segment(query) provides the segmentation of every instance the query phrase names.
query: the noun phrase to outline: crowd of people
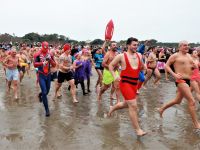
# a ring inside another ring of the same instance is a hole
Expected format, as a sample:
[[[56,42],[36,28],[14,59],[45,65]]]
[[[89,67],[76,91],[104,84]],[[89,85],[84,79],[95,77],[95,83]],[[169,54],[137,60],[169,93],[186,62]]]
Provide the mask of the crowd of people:
[[[54,82],[53,86],[55,86],[55,99],[61,98],[63,93],[60,90],[63,82],[67,81],[69,85],[67,89],[71,92],[72,102],[75,104],[79,102],[76,96],[79,83],[81,86],[83,96],[88,95],[93,87],[90,86],[90,79],[92,76],[92,69],[94,69],[98,76],[94,89],[97,94],[97,102],[101,105],[102,96],[106,91],[110,89],[110,109],[108,113],[108,117],[111,117],[113,112],[118,109],[127,108],[129,109],[129,115],[133,126],[138,136],[142,136],[148,133],[142,130],[139,124],[137,112],[137,97],[139,96],[140,90],[148,90],[148,83],[152,77],[153,79],[153,84],[155,89],[160,83],[161,73],[165,73],[165,79],[169,81],[169,73],[173,77],[177,87],[176,96],[174,99],[165,104],[161,108],[157,108],[158,113],[163,117],[163,112],[168,108],[176,104],[180,104],[183,98],[187,99],[188,103],[188,108],[195,128],[200,129],[200,125],[196,113],[195,100],[192,94],[193,91],[200,103],[200,91],[199,56],[200,48],[190,48],[188,41],[181,41],[177,48],[158,47],[153,45],[149,45],[148,40],[144,43],[140,43],[137,38],[127,38],[126,46],[121,46],[114,42],[106,40],[102,46],[93,47],[88,45],[85,46],[71,45],[67,43],[63,45],[51,45],[47,42],[27,45],[28,44],[23,43],[16,47],[11,44],[0,44],[0,60],[2,64],[2,68],[5,73],[5,80],[8,94],[13,91],[15,99],[18,99],[18,86],[23,83],[24,75],[30,76],[33,72],[30,70],[34,67],[36,79],[36,85],[39,84],[41,91],[38,95],[39,101],[43,103],[46,115],[48,118],[50,115],[47,96],[51,87],[51,82]],[[115,96],[117,101],[113,101]]]

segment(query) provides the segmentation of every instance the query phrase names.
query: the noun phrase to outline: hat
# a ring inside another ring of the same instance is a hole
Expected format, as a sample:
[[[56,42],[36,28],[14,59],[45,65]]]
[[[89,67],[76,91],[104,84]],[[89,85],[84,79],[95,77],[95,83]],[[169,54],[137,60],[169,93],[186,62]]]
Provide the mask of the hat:
[[[63,47],[64,51],[67,51],[71,49],[71,48],[70,44],[66,43]]]

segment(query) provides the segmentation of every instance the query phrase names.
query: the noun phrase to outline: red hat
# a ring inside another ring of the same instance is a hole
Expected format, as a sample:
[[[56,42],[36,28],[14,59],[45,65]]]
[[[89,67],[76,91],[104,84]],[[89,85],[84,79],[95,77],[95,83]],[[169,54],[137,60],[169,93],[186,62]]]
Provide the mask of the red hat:
[[[47,44],[49,43],[45,41],[43,42],[42,43],[42,48],[44,49],[48,49],[49,44]]]
[[[70,44],[66,43],[63,47],[64,51],[67,51],[71,49],[71,48]]]

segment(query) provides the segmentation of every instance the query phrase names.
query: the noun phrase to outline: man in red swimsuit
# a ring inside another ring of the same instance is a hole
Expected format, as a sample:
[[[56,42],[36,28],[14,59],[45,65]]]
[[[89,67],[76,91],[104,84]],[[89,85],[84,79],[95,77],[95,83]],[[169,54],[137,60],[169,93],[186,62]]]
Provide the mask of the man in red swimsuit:
[[[137,91],[137,84],[140,71],[144,68],[144,64],[142,63],[142,59],[141,54],[137,53],[138,42],[139,41],[135,38],[130,37],[127,41],[128,51],[125,53],[117,55],[114,59],[110,64],[109,69],[113,76],[115,80],[115,86],[119,85],[119,87],[123,96],[125,100],[126,101],[118,103],[114,106],[109,108],[111,109],[110,110],[107,116],[111,116],[111,113],[116,110],[125,108],[129,108],[129,113],[132,124],[138,136],[142,136],[146,134],[140,127],[138,122],[137,111],[137,103],[136,99]],[[117,65],[120,64],[122,68],[121,72],[120,77],[115,75],[114,69],[116,65]]]

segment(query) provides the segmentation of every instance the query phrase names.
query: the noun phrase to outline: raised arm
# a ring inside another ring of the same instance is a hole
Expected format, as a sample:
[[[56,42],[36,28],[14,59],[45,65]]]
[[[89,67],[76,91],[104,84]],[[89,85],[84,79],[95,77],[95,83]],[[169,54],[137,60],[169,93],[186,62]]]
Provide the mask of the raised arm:
[[[105,56],[106,52],[105,50],[106,46],[106,43],[107,45],[108,40],[105,40],[105,41],[102,46],[102,52]]]
[[[107,69],[109,69],[108,66],[107,62],[109,58],[109,54],[110,55],[108,51],[104,57],[102,64],[103,67]]]

